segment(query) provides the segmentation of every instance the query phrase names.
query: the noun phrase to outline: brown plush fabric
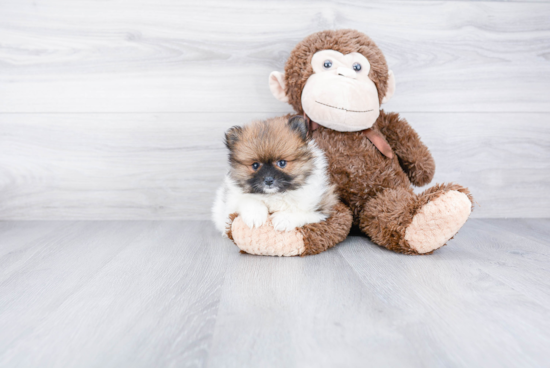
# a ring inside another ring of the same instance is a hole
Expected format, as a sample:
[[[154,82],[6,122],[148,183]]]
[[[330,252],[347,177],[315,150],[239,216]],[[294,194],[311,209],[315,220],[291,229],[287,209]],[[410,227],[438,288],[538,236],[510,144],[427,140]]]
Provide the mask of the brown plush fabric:
[[[404,119],[401,119],[397,113],[385,113],[381,111],[382,118],[377,120],[376,125],[377,129],[383,134],[399,159],[400,165],[403,170],[407,175],[412,184],[419,187],[423,186],[431,182],[435,173],[435,163],[427,147],[421,141],[418,135]]]
[[[297,113],[303,114],[303,110],[301,104],[301,97],[302,91],[308,79],[313,73],[311,62],[313,55],[318,51],[331,49],[346,54],[354,52],[358,52],[364,55],[369,61],[371,68],[369,75],[370,79],[374,82],[377,88],[380,104],[387,91],[388,70],[387,63],[384,56],[381,51],[369,37],[359,31],[348,29],[346,30],[329,30],[316,33],[307,37],[295,46],[285,66],[285,92],[289,99],[289,102]]]
[[[313,136],[320,148],[324,150],[328,160],[331,179],[337,186],[340,198],[352,211],[354,223],[376,243],[394,251],[409,254],[418,254],[404,239],[406,229],[419,209],[430,201],[450,190],[456,190],[467,195],[473,204],[473,199],[467,189],[455,184],[437,185],[416,196],[411,188],[411,182],[419,186],[427,184],[433,178],[435,167],[433,159],[429,151],[406,121],[399,118],[398,114],[381,111],[378,119],[373,128],[384,136],[396,154],[392,159],[383,156],[362,132],[338,132],[321,126],[313,132]]]
[[[305,247],[305,251],[300,255],[302,256],[318,254],[330,248],[343,241],[347,236],[350,230],[352,222],[352,217],[351,212],[346,206],[339,202],[333,209],[333,214],[325,221],[319,223],[309,224],[297,230],[302,233]]]
[[[415,214],[424,206],[429,202],[452,190],[465,194],[473,205],[473,198],[467,189],[457,184],[451,183],[447,184],[437,184],[418,195],[414,193],[410,188],[402,188],[388,189],[384,190],[368,201],[360,216],[360,229],[369,235],[372,241],[393,251],[406,254],[419,254],[416,250],[412,249],[405,239],[405,233],[408,227],[411,223]],[[423,254],[431,254],[432,252]]]
[[[365,206],[359,217],[359,227],[364,233],[368,234],[372,241],[394,251],[407,254],[416,254],[417,252],[410,248],[404,240],[406,228],[412,221],[414,215],[418,209],[415,195],[411,189],[399,188],[393,189],[386,189],[380,192],[368,202]]]
[[[457,184],[438,184],[418,195],[413,192],[411,185],[422,186],[431,182],[435,169],[435,163],[428,149],[421,141],[417,133],[398,114],[381,112],[372,129],[384,137],[395,154],[391,159],[382,155],[363,132],[340,132],[320,126],[310,134],[327,156],[332,184],[337,184],[337,192],[342,202],[335,207],[335,213],[325,222],[307,225],[298,230],[303,234],[305,249],[302,255],[316,254],[325,250],[343,240],[349,232],[351,223],[358,227],[376,243],[393,251],[408,254],[420,254],[405,239],[408,227],[416,231],[408,233],[417,236],[407,238],[426,245],[422,237],[424,227],[410,226],[423,218],[429,229],[432,222],[427,214],[454,216],[455,202],[447,202],[445,208],[437,207],[445,198],[460,197],[462,209],[468,209],[463,193],[473,205],[473,198],[467,189]],[[376,86],[380,103],[386,94],[388,81],[388,67],[382,52],[370,38],[355,30],[331,30],[313,34],[299,43],[291,53],[285,67],[285,91],[290,103],[298,114],[304,114],[301,104],[301,93],[308,79],[312,74],[311,59],[317,51],[331,49],[346,54],[358,51],[367,58],[371,65],[369,76]],[[457,228],[446,227],[455,234],[470,212],[466,212]],[[433,248],[424,246],[421,254],[430,254]],[[428,211],[423,211],[428,207],[433,207]],[[457,191],[444,196],[451,191]]]
[[[378,119],[372,129],[377,131],[384,136],[396,154],[392,159],[385,157],[378,150],[362,132],[338,132],[321,126],[313,132],[313,137],[320,148],[324,150],[328,160],[331,179],[338,187],[338,193],[342,201],[351,208],[354,218],[354,224],[359,225],[359,215],[367,200],[386,188],[409,188],[411,183],[400,164],[399,160],[400,144],[399,133],[408,132],[406,128],[408,124],[402,120],[393,121],[392,125],[397,126],[399,121],[403,123],[402,129],[397,130],[395,136],[390,139],[382,133],[380,127],[386,126],[387,116],[382,110]],[[408,144],[419,147],[424,146],[416,135],[405,134],[404,139],[417,140]],[[392,121],[397,114],[390,114]]]

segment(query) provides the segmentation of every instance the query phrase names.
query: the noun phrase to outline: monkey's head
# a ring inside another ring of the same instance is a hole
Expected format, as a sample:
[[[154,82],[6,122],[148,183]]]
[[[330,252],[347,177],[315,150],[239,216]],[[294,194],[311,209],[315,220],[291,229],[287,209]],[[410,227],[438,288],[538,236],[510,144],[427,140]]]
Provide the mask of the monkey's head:
[[[395,80],[393,74],[388,68],[385,58],[381,51],[369,37],[355,30],[329,30],[310,35],[298,44],[291,53],[285,67],[285,73],[272,72],[269,78],[269,86],[274,96],[281,101],[290,103],[298,114],[305,113],[315,122],[325,127],[339,131],[357,131],[370,128],[378,118],[381,104],[388,101],[395,91]]]

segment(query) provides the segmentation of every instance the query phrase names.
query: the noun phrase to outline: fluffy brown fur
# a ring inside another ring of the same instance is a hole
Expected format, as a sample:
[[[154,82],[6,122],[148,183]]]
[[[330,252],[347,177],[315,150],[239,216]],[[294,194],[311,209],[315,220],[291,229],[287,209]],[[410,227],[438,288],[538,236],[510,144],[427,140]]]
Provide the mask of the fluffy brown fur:
[[[351,209],[354,223],[375,242],[394,251],[411,254],[418,254],[407,243],[404,238],[406,229],[419,209],[428,202],[451,190],[456,190],[467,195],[473,204],[473,199],[467,189],[456,184],[436,185],[418,196],[412,191],[411,184],[418,186],[426,185],[432,180],[435,170],[435,163],[428,149],[420,140],[418,135],[405,120],[399,118],[398,114],[381,112],[373,128],[384,136],[396,155],[391,159],[383,156],[367,138],[363,132],[339,132],[322,127],[313,132],[313,137],[326,154],[332,181],[338,186],[338,193],[344,203]],[[307,37],[294,48],[285,67],[286,92],[289,102],[298,113],[303,113],[301,102],[301,92],[312,73],[311,60],[315,52],[330,49],[346,54],[353,52],[360,52],[368,59],[371,65],[369,76],[376,85],[380,102],[387,92],[388,69],[386,61],[381,51],[369,37],[355,30],[322,31]],[[318,237],[311,243],[322,241]]]
[[[359,215],[368,200],[387,188],[410,188],[411,182],[408,176],[426,178],[430,181],[433,176],[435,166],[429,152],[406,121],[399,119],[397,114],[386,114],[382,111],[373,128],[384,136],[396,154],[392,159],[383,156],[370,141],[363,132],[338,132],[321,126],[313,132],[313,136],[319,147],[325,151],[329,164],[331,179],[338,187],[338,193],[343,202],[350,206],[355,219],[354,224],[359,225]],[[404,171],[399,161],[414,162],[419,161],[433,164],[417,165],[410,165],[409,176]],[[384,134],[390,125],[392,130],[392,136]],[[401,148],[401,137],[407,142],[405,149]]]
[[[318,51],[331,49],[346,54],[354,52],[359,52],[367,58],[371,66],[369,77],[376,85],[380,102],[386,94],[387,89],[388,69],[386,61],[382,52],[370,38],[364,34],[355,30],[348,29],[346,30],[329,30],[313,34],[307,37],[295,46],[288,60],[285,65],[285,82],[286,88],[285,92],[289,99],[289,103],[293,106],[294,110],[300,114],[304,114],[301,104],[301,97],[302,91],[308,79],[313,73],[311,62],[313,55]]]
[[[372,129],[385,137],[395,154],[391,159],[383,156],[362,132],[338,132],[321,126],[311,134],[319,147],[324,150],[328,161],[331,180],[336,185],[342,204],[335,206],[333,216],[323,223],[308,225],[300,229],[307,245],[303,255],[315,254],[327,249],[345,238],[349,231],[352,223],[357,226],[376,243],[394,251],[407,254],[419,254],[405,239],[406,231],[413,221],[413,217],[427,204],[450,191],[457,191],[466,195],[473,207],[473,198],[467,189],[457,184],[437,184],[418,195],[413,192],[411,185],[420,186],[426,185],[433,179],[435,163],[428,149],[421,141],[418,135],[404,119],[400,119],[398,114],[381,112]],[[308,37],[298,44],[291,53],[285,67],[286,94],[295,111],[302,115],[301,94],[308,79],[312,74],[311,59],[317,51],[330,49],[343,53],[360,52],[368,59],[371,65],[369,76],[376,86],[380,103],[387,92],[388,67],[381,51],[369,37],[355,30],[320,31]]]
[[[419,254],[416,250],[411,248],[405,239],[405,233],[408,227],[411,223],[415,215],[424,205],[451,190],[455,190],[467,195],[473,204],[473,198],[470,193],[469,190],[457,184],[450,183],[448,184],[438,184],[417,195],[410,188],[406,188],[385,189],[366,203],[365,207],[360,216],[360,229],[370,236],[375,243],[383,245],[389,249],[400,253],[409,254]],[[430,254],[433,252],[423,254]]]
[[[231,169],[230,176],[246,191],[251,193],[252,189],[249,180],[256,172],[252,166],[255,162],[261,165],[270,165],[276,170],[280,171],[292,179],[292,190],[302,185],[313,170],[313,154],[308,144],[307,129],[301,130],[299,125],[292,126],[287,117],[279,117],[262,121],[257,121],[242,127],[233,127],[226,134],[226,145],[230,151],[229,158]],[[279,168],[275,163],[280,160],[286,160],[287,164],[284,169]]]
[[[380,116],[375,125],[375,129],[378,129],[384,136],[398,157],[401,169],[406,173],[411,183],[419,188],[431,182],[435,173],[435,163],[428,149],[421,141],[418,135],[404,119],[400,119],[398,113],[386,113],[381,111]]]
[[[473,203],[473,199],[467,189],[455,184],[437,185],[417,196],[411,188],[411,182],[418,186],[426,184],[433,178],[435,167],[433,159],[427,148],[420,140],[417,134],[404,119],[399,119],[398,114],[381,112],[373,128],[384,136],[396,154],[391,160],[383,156],[362,132],[338,132],[321,126],[313,132],[313,136],[319,147],[323,149],[329,162],[329,170],[332,181],[338,186],[338,193],[343,203],[349,206],[353,214],[354,223],[376,243],[398,252],[412,254],[419,254],[409,247],[404,238],[407,227],[418,210],[429,201],[450,190],[457,190],[466,194]]]
[[[341,242],[347,237],[352,221],[352,216],[350,211],[346,206],[341,203],[337,203],[333,208],[332,214],[327,220],[319,223],[310,224],[306,225],[299,229],[303,236],[305,249],[301,256],[312,255],[320,253],[332,247]]]

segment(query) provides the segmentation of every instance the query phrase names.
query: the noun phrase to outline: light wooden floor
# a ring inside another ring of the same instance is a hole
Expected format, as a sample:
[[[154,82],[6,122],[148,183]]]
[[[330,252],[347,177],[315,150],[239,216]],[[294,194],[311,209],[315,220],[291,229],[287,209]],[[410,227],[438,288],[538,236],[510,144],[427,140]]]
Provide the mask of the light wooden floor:
[[[550,219],[511,220],[471,219],[451,243],[431,256],[404,256],[381,249],[362,237],[352,237],[333,249],[317,256],[301,258],[271,258],[240,254],[232,243],[219,237],[209,222],[176,221],[36,222],[0,222],[0,367],[162,367],[166,366],[259,367],[441,366],[450,367],[538,367],[550,365]]]

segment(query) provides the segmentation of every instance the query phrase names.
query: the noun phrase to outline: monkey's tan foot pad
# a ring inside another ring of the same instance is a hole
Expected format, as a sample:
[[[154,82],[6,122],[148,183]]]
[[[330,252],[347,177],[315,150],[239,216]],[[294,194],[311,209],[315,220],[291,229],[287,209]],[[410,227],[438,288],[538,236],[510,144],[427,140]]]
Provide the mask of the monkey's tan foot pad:
[[[235,218],[231,225],[231,235],[235,244],[243,251],[250,254],[274,256],[297,256],[302,254],[305,249],[304,241],[302,233],[296,230],[285,232],[281,232],[274,230],[270,217],[265,224],[258,228],[250,229],[239,216]]]
[[[458,232],[470,215],[472,204],[467,195],[455,190],[451,190],[423,206],[415,215],[405,234],[405,239],[412,248],[421,254],[430,252],[441,247]]]

